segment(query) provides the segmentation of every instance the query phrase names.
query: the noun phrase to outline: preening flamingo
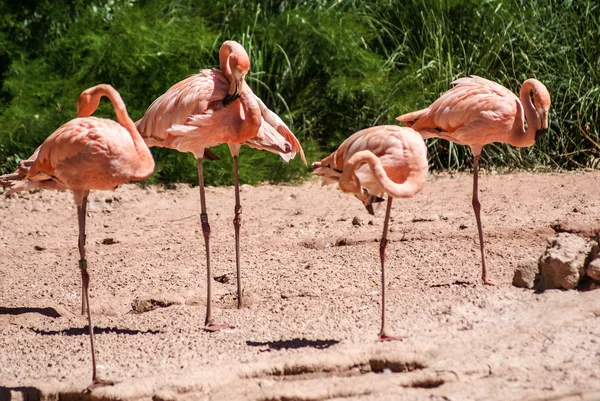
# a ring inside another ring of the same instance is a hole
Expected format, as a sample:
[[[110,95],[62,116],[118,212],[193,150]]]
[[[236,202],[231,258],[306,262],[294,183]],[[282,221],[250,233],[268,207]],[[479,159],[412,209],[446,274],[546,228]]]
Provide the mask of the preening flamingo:
[[[154,161],[148,148],[129,116],[124,103],[118,92],[111,85],[102,84],[88,89],[81,93],[77,103],[78,112],[76,118],[66,123],[49,136],[28,160],[23,162],[16,173],[0,177],[0,184],[9,188],[6,195],[33,188],[62,189],[72,190],[77,209],[79,226],[79,238],[78,245],[80,256],[79,264],[82,280],[82,315],[87,308],[92,359],[92,383],[88,389],[105,384],[113,384],[97,378],[92,318],[89,303],[89,277],[87,266],[85,243],[86,239],[85,229],[87,200],[90,190],[113,190],[120,185],[132,180],[141,180],[151,175],[154,169]],[[113,105],[118,122],[109,119],[90,117],[98,107],[101,96],[107,97]]]
[[[136,123],[148,146],[159,146],[193,153],[197,160],[201,210],[200,217],[206,248],[207,284],[207,308],[204,328],[210,331],[217,331],[230,325],[213,323],[211,300],[211,286],[212,280],[210,260],[210,228],[206,208],[202,162],[209,152],[206,148],[227,142],[233,159],[235,196],[234,220],[238,303],[238,308],[242,308],[243,302],[241,282],[239,246],[239,231],[241,223],[241,207],[239,193],[238,168],[238,156],[241,145],[245,144],[254,148],[279,153],[285,161],[290,161],[299,151],[302,161],[306,164],[304,154],[299,142],[283,121],[256,96],[245,81],[245,77],[250,68],[250,60],[243,46],[234,41],[225,41],[219,51],[220,69],[205,69],[174,85],[152,103],[141,120]]]
[[[353,194],[363,202],[369,213],[373,214],[372,203],[380,200],[384,193],[388,195],[382,238],[380,244],[380,255],[382,286],[381,330],[379,336],[380,341],[392,340],[397,338],[387,334],[385,326],[385,265],[388,224],[393,198],[410,198],[421,190],[427,178],[428,165],[426,145],[420,135],[412,129],[394,126],[375,126],[357,132],[344,141],[337,150],[320,162],[315,162],[312,166],[316,175],[323,176],[323,185],[338,182],[340,190]]]
[[[499,284],[488,277],[486,268],[483,235],[480,214],[480,203],[478,199],[478,166],[483,146],[493,142],[502,142],[518,147],[532,146],[548,129],[548,113],[551,103],[549,92],[543,84],[535,79],[528,79],[522,85],[520,91],[520,99],[507,89],[499,84],[477,76],[459,78],[453,82],[454,87],[447,91],[428,108],[396,117],[407,126],[419,131],[424,139],[438,137],[459,144],[469,146],[474,157],[473,190],[472,202],[477,224],[482,264],[482,278],[485,284]],[[527,120],[527,127],[523,126]],[[533,104],[531,97],[533,93]]]

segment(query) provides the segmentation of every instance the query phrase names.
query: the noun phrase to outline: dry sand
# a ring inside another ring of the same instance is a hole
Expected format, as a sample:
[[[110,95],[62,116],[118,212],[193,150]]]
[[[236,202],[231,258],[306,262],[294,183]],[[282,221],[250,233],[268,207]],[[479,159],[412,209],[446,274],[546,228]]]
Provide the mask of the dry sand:
[[[203,332],[205,305],[204,247],[199,223],[198,189],[180,185],[175,190],[129,185],[112,192],[92,192],[88,222],[88,258],[100,377],[118,382],[115,386],[96,389],[89,396],[81,393],[91,382],[91,360],[85,318],[80,315],[81,286],[78,266],[76,211],[68,192],[44,191],[0,199],[0,400],[238,400],[600,400],[600,292],[552,291],[537,293],[507,284],[494,287],[481,284],[476,227],[471,205],[471,175],[431,175],[424,191],[413,199],[396,201],[392,214],[387,276],[389,332],[402,337],[401,342],[377,343],[380,320],[380,275],[378,251],[384,208],[380,206],[372,218],[357,199],[312,180],[299,186],[243,186],[242,271],[247,307],[237,311],[234,267],[233,214],[233,189],[229,187],[207,189],[214,276],[226,276],[214,284],[216,321],[233,324],[236,328],[216,333]],[[538,257],[546,246],[554,222],[565,219],[584,224],[596,223],[600,214],[600,172],[483,175],[480,181],[485,240],[491,277],[510,283],[516,264]],[[145,297],[174,304],[145,313],[133,313],[133,302]],[[363,224],[352,224],[356,216]]]

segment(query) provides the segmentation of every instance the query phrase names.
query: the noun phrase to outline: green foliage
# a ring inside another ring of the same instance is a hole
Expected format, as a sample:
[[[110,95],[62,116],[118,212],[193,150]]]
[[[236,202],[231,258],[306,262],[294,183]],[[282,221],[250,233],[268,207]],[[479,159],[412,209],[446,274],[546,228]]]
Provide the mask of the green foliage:
[[[17,160],[28,156],[52,131],[75,115],[75,99],[83,89],[105,81],[121,91],[133,119],[140,118],[150,103],[173,84],[200,69],[218,66],[218,48],[225,39],[237,39],[247,50],[253,63],[247,80],[257,94],[288,123],[303,145],[309,162],[331,151],[353,132],[377,124],[395,124],[395,116],[427,106],[449,87],[452,80],[471,73],[493,79],[517,93],[522,81],[532,76],[546,84],[552,96],[550,132],[534,147],[519,149],[499,144],[484,147],[483,161],[496,166],[569,168],[600,165],[600,141],[598,127],[600,92],[600,6],[595,0],[530,2],[522,0],[379,0],[375,1],[293,0],[218,0],[201,4],[188,0],[108,0],[55,2],[50,0],[0,1],[0,172],[14,168]],[[308,170],[296,160],[286,165],[274,154],[243,148],[240,157],[240,180],[245,183],[293,181],[306,176]],[[196,163],[192,156],[165,149],[152,149],[158,165],[151,181],[196,181]],[[469,149],[441,140],[428,141],[431,165],[436,168],[461,168],[470,166]],[[206,182],[215,185],[232,183],[231,158],[225,145],[215,149],[221,160],[205,164]],[[108,104],[102,103],[97,115],[109,117],[115,116]]]

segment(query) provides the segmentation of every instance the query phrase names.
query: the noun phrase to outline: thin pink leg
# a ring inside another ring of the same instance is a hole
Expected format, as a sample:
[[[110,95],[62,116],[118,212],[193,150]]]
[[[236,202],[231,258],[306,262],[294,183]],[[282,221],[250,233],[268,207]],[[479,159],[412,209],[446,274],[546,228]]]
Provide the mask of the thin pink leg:
[[[381,267],[382,287],[381,291],[382,293],[381,326],[381,330],[379,334],[379,341],[386,341],[397,340],[400,338],[386,334],[385,323],[386,323],[385,314],[386,307],[385,298],[386,289],[385,278],[385,270],[386,248],[388,242],[387,238],[388,226],[391,210],[393,198],[388,196],[388,200],[387,204],[383,230],[382,237],[380,244],[380,257]]]
[[[87,202],[89,191],[85,191],[83,195],[82,205],[77,207],[79,228],[79,242],[78,244],[80,256],[79,265],[82,277],[82,299],[84,303],[84,307],[87,311],[88,322],[92,359],[92,384],[87,387],[86,391],[91,391],[95,388],[114,384],[114,382],[98,379],[97,375],[93,326],[89,304],[89,275],[87,270],[87,266],[85,244],[86,237],[85,233],[85,229]]]
[[[212,280],[213,280],[211,272],[210,255],[210,227],[206,210],[206,206],[204,184],[203,173],[202,158],[198,158],[197,161],[201,208],[201,212],[200,216],[203,234],[205,240],[206,258],[207,280],[207,305],[205,323],[205,330],[213,332],[218,331],[224,328],[229,328],[232,326],[225,324],[213,323],[212,312]]]
[[[502,283],[488,278],[487,273],[485,258],[484,244],[482,226],[481,222],[480,211],[481,207],[478,198],[478,166],[480,157],[480,153],[476,153],[478,154],[474,154],[474,168],[473,191],[472,204],[474,211],[476,219],[478,231],[482,264],[482,279],[485,284],[492,285],[497,285]]]
[[[233,156],[234,180],[235,192],[235,201],[234,218],[233,222],[235,231],[236,262],[237,281],[238,303],[238,309],[243,308],[243,297],[241,281],[240,256],[239,246],[240,247],[240,232],[242,208],[240,202],[239,187],[238,164],[238,155]]]
[[[83,202],[81,207],[78,206],[79,233],[78,244],[80,255],[80,267],[82,283],[82,305],[81,316],[85,315],[87,310],[89,312],[89,307],[86,296],[88,291],[89,275],[86,280],[87,270],[87,266],[85,258],[85,246],[86,238],[85,229],[86,219],[87,199],[87,195],[84,195]],[[95,369],[94,371],[94,378],[95,376]]]

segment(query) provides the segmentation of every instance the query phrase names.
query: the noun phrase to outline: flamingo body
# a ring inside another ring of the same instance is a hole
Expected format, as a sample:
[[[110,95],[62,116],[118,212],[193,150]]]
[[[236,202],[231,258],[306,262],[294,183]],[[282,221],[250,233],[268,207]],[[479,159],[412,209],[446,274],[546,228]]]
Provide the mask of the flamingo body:
[[[426,180],[428,167],[426,147],[420,135],[414,130],[390,125],[373,127],[362,130],[354,134],[344,141],[334,152],[319,163],[313,164],[315,174],[323,177],[323,184],[329,184],[339,181],[341,189],[348,193],[355,189],[354,194],[360,198],[364,198],[365,190],[371,196],[380,197],[389,191],[400,197],[409,197],[418,192]],[[355,168],[354,173],[360,185],[349,186],[349,173],[343,174],[351,158],[356,154],[367,150],[378,159],[385,176],[376,174],[367,162]],[[410,185],[412,189],[405,193],[393,191],[391,183]]]
[[[280,154],[287,162],[299,152],[303,161],[306,162],[301,145],[285,123],[258,98],[243,79],[238,84],[237,94],[239,98],[229,103],[225,102],[234,78],[217,69],[204,69],[174,85],[150,105],[143,118],[136,123],[139,130],[149,146],[157,146],[175,149],[181,152],[192,152],[197,159],[202,157],[206,148],[225,143],[236,145],[246,144],[251,147]],[[238,52],[237,59],[244,59],[248,57],[243,47],[235,42],[227,41],[223,46],[229,43],[233,51]],[[221,66],[226,65],[227,59],[221,58]]]
[[[247,119],[239,99],[224,107],[222,100],[226,97],[229,86],[229,82],[220,70],[211,69],[202,71],[174,85],[166,92],[154,101],[138,124],[138,128],[150,146],[159,146],[175,149],[181,152],[193,152],[197,158],[203,156],[203,149],[223,143],[241,144],[256,135],[260,126],[260,116],[258,112]],[[260,106],[250,95],[248,99],[249,107],[258,110]]]
[[[528,79],[523,85],[520,98],[501,85],[477,76],[458,78],[451,84],[455,86],[446,92],[426,109],[406,114],[396,118],[407,126],[419,131],[424,139],[438,137],[476,149],[481,149],[484,145],[494,142],[506,143],[519,147],[531,146],[547,130],[548,124],[547,116],[550,105],[550,96],[545,86],[535,79]],[[531,104],[530,91],[534,91],[535,107]],[[528,126],[524,127],[526,111]]]
[[[147,147],[141,148],[148,160],[141,162],[130,133],[120,124],[112,120],[94,117],[74,118],[59,128],[45,140],[24,179],[31,181],[30,188],[51,180],[64,187],[75,191],[98,190],[114,190],[117,186],[132,180],[142,180],[152,174],[154,166],[151,155]]]

